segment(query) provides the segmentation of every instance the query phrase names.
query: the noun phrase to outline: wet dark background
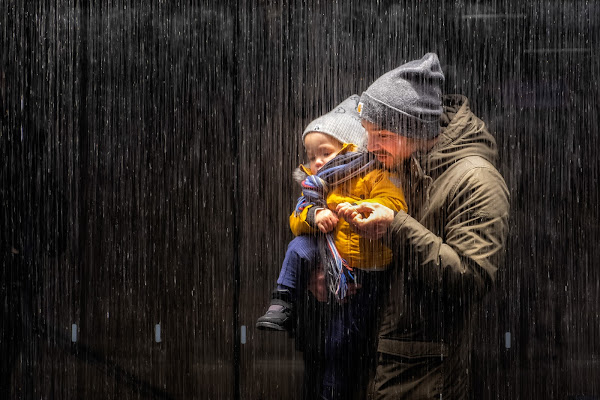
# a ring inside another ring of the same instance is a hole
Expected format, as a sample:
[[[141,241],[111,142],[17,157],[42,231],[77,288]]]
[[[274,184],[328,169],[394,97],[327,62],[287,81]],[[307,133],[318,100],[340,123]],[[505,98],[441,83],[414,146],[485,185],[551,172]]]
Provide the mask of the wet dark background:
[[[170,399],[301,398],[302,357],[288,336],[255,331],[254,322],[264,311],[291,233],[286,222],[298,194],[289,175],[303,158],[300,135],[306,124],[354,92],[360,94],[379,75],[430,50],[438,53],[446,74],[445,93],[465,93],[477,115],[489,124],[499,143],[502,173],[512,194],[510,243],[496,291],[480,311],[473,355],[477,398],[500,399],[522,398],[587,399],[600,398],[599,156],[599,80],[600,4],[575,1],[460,1],[451,5],[427,1],[327,2],[154,2],[142,5],[128,1],[79,2],[59,1],[17,2],[2,0],[0,4],[0,96],[2,295],[2,390],[7,398]]]

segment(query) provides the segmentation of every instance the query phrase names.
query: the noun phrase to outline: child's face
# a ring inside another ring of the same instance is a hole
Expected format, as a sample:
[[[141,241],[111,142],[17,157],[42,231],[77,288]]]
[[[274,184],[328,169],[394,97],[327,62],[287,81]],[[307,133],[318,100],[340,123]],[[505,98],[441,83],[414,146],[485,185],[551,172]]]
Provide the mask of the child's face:
[[[330,160],[334,158],[341,149],[343,145],[342,143],[330,136],[319,132],[310,132],[305,137],[304,144],[310,164],[310,169],[312,174],[316,174],[321,168],[324,165]]]

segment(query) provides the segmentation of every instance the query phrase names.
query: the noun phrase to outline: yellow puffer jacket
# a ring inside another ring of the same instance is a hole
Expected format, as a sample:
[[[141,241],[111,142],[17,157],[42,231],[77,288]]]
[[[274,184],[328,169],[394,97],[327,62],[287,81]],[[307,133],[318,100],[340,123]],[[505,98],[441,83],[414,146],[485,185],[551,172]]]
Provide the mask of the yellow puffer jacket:
[[[405,199],[398,179],[396,175],[386,170],[378,169],[369,172],[362,176],[356,177],[332,190],[327,197],[327,207],[335,212],[337,205],[345,202],[359,204],[365,202],[380,203],[396,211],[407,210]],[[350,267],[367,270],[383,270],[392,262],[392,251],[379,240],[371,240],[360,236],[350,228],[349,224],[345,220],[340,219],[333,233],[334,240],[340,254],[348,263]],[[291,229],[294,235],[311,234],[321,233],[316,226],[312,226],[307,220],[307,216],[312,205],[304,209],[300,215],[295,216],[293,212],[289,219]],[[340,154],[355,150],[355,146],[347,144],[341,149]],[[307,174],[311,174],[309,169],[302,165],[299,167]],[[393,184],[392,180],[396,180],[397,184]]]

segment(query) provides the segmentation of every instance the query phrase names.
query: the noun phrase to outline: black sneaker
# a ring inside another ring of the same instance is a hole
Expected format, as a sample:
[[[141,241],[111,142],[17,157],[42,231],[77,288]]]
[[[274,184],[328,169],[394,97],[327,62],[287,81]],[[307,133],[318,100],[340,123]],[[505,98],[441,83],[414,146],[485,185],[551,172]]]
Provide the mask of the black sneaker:
[[[269,306],[275,305],[279,305],[283,308],[278,311],[268,311],[261,317],[257,321],[256,328],[261,330],[284,331],[292,332],[295,324],[295,316],[293,304],[291,300],[291,294],[289,290],[276,289],[272,294],[272,299]]]

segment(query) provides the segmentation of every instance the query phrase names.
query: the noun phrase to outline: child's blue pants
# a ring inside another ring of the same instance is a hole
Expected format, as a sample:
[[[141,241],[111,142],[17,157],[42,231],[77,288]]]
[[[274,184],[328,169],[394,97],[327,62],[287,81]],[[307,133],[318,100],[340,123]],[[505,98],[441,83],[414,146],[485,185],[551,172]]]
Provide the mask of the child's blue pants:
[[[325,318],[328,322],[325,349],[323,357],[324,367],[321,395],[322,399],[340,399],[351,398],[366,389],[375,351],[377,332],[376,333],[380,293],[385,289],[387,271],[371,272],[355,269],[354,271],[357,281],[361,286],[357,293],[349,298],[347,303],[341,305],[334,302],[328,308],[330,317]],[[310,270],[316,267],[320,258],[316,236],[297,236],[289,244],[277,284],[291,289],[306,288],[306,283],[298,280],[308,279]]]
[[[313,236],[302,235],[296,237],[289,243],[277,283],[291,289],[296,289],[298,286],[298,280],[300,276],[307,277],[306,273],[311,269],[316,267],[319,259],[319,252],[318,248],[317,237]],[[301,287],[306,287],[305,282]]]

